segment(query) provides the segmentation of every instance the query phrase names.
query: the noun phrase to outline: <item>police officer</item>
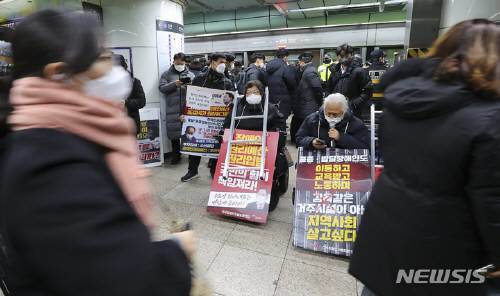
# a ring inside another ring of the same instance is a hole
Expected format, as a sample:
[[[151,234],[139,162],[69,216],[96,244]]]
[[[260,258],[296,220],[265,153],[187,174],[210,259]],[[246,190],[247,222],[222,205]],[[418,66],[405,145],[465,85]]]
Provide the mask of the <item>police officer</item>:
[[[388,69],[387,65],[385,61],[386,54],[382,50],[378,49],[373,51],[370,55],[370,59],[371,65],[367,68],[367,72],[371,80],[372,84],[373,91],[372,96],[372,101],[376,109],[378,110],[382,109],[383,105],[383,91],[380,85],[380,81],[382,76]]]
[[[333,61],[330,55],[326,53],[323,59],[323,64],[318,67],[318,72],[320,76],[321,82],[324,90],[325,89],[326,90],[327,83],[331,75],[331,72],[330,67],[333,63]]]

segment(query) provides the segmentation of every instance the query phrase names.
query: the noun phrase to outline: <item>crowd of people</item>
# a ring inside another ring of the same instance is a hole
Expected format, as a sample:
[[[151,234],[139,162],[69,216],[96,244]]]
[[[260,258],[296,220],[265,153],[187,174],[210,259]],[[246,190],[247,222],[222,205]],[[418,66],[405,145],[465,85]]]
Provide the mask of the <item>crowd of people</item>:
[[[495,23],[485,20],[471,20],[457,24],[436,41],[427,58],[408,61],[388,70],[382,50],[371,52],[371,64],[366,70],[350,45],[338,46],[336,62],[327,54],[318,70],[314,65],[312,52],[302,53],[296,66],[289,63],[287,49],[278,49],[275,58],[267,62],[264,54],[254,53],[247,68],[230,53],[213,53],[207,62],[201,59],[190,61],[184,53],[175,54],[170,69],[161,75],[158,88],[162,94],[161,123],[168,132],[163,144],[172,146],[170,164],[180,163],[180,137],[196,142],[194,126],[182,130],[187,85],[238,92],[243,98],[233,105],[234,96],[225,96],[224,103],[235,110],[237,116],[263,114],[265,87],[269,89],[268,129],[286,133],[288,120],[291,115],[290,137],[297,146],[312,149],[370,149],[368,131],[363,121],[372,103],[383,94],[385,114],[381,136],[381,148],[385,158],[385,169],[374,187],[362,219],[349,272],[365,285],[363,296],[438,295],[498,295],[500,272],[489,271],[487,284],[427,285],[396,284],[395,277],[399,269],[476,269],[489,264],[500,266],[500,30]],[[0,287],[17,295],[189,295],[191,284],[190,259],[195,252],[194,233],[189,230],[174,234],[169,239],[151,242],[150,231],[154,227],[152,194],[147,183],[148,174],[139,163],[135,138],[139,122],[138,110],[144,106],[146,99],[139,80],[129,76],[124,58],[104,50],[103,35],[96,19],[81,13],[65,13],[55,10],[42,10],[25,18],[9,36],[15,65],[10,79],[1,79],[0,85]],[[200,156],[189,156],[188,172],[180,180],[186,182],[198,177]],[[262,120],[237,120],[238,128],[262,131]],[[374,83],[370,73],[378,75],[385,72],[380,83]],[[213,176],[217,159],[210,159],[209,164]],[[276,207],[278,200],[271,200],[270,210]],[[231,112],[223,125],[228,128]]]
[[[285,123],[291,115],[290,130],[291,141],[297,145],[313,149],[321,149],[327,147],[333,147],[349,149],[369,149],[368,131],[362,121],[368,118],[373,85],[368,72],[375,67],[386,67],[382,50],[375,50],[372,55],[370,68],[366,69],[353,55],[353,48],[345,43],[336,49],[337,59],[334,63],[329,55],[325,55],[324,64],[318,70],[313,63],[313,54],[307,51],[300,55],[296,65],[288,62],[289,50],[282,48],[277,50],[274,58],[267,63],[265,54],[253,53],[250,57],[248,67],[244,68],[241,61],[237,61],[232,53],[212,53],[206,62],[204,58],[191,60],[183,53],[175,54],[172,66],[162,76],[158,87],[165,96],[162,100],[162,123],[166,127],[168,139],[171,143],[172,151],[170,155],[170,165],[178,164],[181,158],[180,147],[181,126],[184,119],[183,113],[185,106],[186,86],[191,85],[221,90],[234,91],[246,97],[248,87],[252,85],[267,87],[269,91],[269,103]],[[197,156],[189,156],[188,172],[180,180],[186,182],[198,177],[198,169],[201,157]],[[315,141],[308,141],[303,138],[312,136],[311,124],[318,124]],[[210,159],[209,166],[213,177],[216,164],[216,160]],[[328,116],[324,108],[332,108],[336,110]],[[254,104],[262,107],[263,101],[259,100]],[[328,143],[323,146],[314,144],[319,142]],[[324,100],[331,95],[334,100]],[[282,130],[286,131],[286,122]]]

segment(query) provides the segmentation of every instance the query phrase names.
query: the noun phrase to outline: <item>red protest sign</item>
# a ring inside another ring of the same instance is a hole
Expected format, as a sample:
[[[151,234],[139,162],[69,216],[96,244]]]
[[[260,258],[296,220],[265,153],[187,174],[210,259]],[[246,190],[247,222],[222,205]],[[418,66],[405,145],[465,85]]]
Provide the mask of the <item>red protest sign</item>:
[[[207,211],[217,215],[226,216],[246,221],[254,222],[263,224],[267,222],[268,211],[273,180],[279,136],[279,132],[267,132],[266,147],[265,176],[264,180],[260,180],[258,170],[230,170],[227,180],[223,176],[224,163],[226,156],[228,142],[227,144],[229,130],[226,129],[224,136],[224,141],[221,147],[215,174],[213,180],[208,204]],[[261,145],[247,145],[233,145],[231,150],[230,167],[259,167],[261,159]],[[262,135],[261,131],[235,130],[234,140],[253,140],[260,141]]]
[[[344,150],[338,149],[310,150],[300,147],[299,152],[296,183],[293,240],[293,245],[302,248],[336,255],[351,256],[359,224],[372,187],[368,150]]]

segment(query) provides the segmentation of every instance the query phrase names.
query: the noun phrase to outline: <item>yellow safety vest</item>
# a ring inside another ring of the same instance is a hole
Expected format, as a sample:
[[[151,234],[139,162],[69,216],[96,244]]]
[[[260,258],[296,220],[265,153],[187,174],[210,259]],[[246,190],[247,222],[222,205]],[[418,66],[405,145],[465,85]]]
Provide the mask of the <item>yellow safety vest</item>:
[[[321,81],[323,82],[327,82],[329,79],[331,75],[330,66],[334,63],[332,62],[328,64],[323,64],[318,67],[318,72],[320,75]]]

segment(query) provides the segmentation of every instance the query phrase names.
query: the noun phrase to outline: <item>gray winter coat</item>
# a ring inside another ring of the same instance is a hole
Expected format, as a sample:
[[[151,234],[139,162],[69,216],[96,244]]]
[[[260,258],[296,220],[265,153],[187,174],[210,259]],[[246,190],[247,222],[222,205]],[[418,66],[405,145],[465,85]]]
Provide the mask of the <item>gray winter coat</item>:
[[[162,74],[159,85],[159,89],[164,95],[160,101],[161,105],[161,114],[162,128],[166,127],[167,137],[171,140],[180,139],[182,123],[179,119],[185,105],[186,93],[186,86],[176,87],[175,81],[179,80],[184,77],[189,77],[194,80],[194,74],[186,68],[183,72],[178,72],[172,64],[169,70]]]

